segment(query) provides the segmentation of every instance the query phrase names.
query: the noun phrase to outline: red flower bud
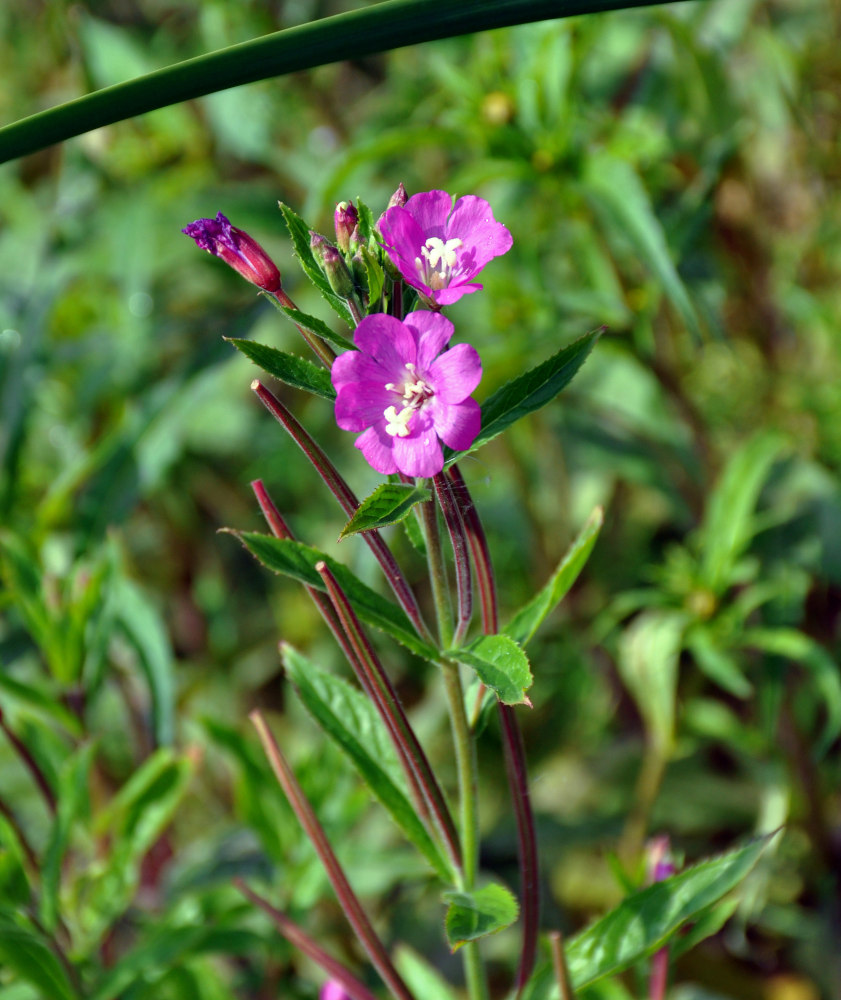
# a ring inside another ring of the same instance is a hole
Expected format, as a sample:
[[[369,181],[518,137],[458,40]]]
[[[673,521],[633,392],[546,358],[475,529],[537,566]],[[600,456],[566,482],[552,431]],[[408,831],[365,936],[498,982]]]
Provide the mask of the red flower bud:
[[[281,278],[279,270],[260,244],[245,232],[233,226],[220,211],[215,219],[199,219],[185,227],[182,232],[194,239],[199,247],[222,259],[252,284],[268,292],[277,293],[281,288]]]

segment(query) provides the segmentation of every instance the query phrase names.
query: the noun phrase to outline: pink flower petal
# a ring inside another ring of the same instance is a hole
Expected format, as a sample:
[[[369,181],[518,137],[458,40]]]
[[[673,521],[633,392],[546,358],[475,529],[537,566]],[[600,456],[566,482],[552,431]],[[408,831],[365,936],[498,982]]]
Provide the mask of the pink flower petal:
[[[393,456],[398,469],[406,475],[417,477],[428,477],[438,474],[443,469],[444,459],[440,443],[433,426],[432,414],[427,410],[414,416],[411,425],[411,433],[405,438],[394,437]]]
[[[441,306],[449,305],[459,300],[463,295],[481,290],[483,286],[477,283],[464,283],[458,284],[454,281],[446,288],[432,292],[436,303]]]
[[[363,455],[370,465],[378,472],[385,475],[391,475],[399,470],[392,450],[392,446],[395,439],[388,435],[382,425],[373,425],[361,434],[355,441],[355,447],[361,450]]]
[[[443,238],[448,217],[452,209],[452,196],[441,189],[416,194],[409,198],[403,208],[407,212],[413,217],[424,234],[423,242],[430,237]]]
[[[420,372],[426,371],[435,359],[447,345],[453,334],[454,330],[453,324],[445,317],[439,313],[421,310],[417,310],[409,314],[404,321],[406,326],[415,333],[417,345],[417,367]]]
[[[428,376],[435,393],[436,402],[447,405],[459,403],[471,394],[479,384],[482,374],[481,361],[477,351],[470,344],[458,344],[438,357],[427,369]]]
[[[466,450],[472,445],[481,428],[481,410],[479,405],[472,397],[456,404],[443,404],[436,397],[430,406],[433,417],[435,432],[447,446],[455,450]]]
[[[456,271],[459,282],[467,280],[475,275],[492,259],[508,251],[513,241],[510,233],[504,225],[495,221],[491,207],[488,202],[475,196],[464,196],[457,201],[446,227],[446,239],[459,238],[463,245],[460,251]]]
[[[427,236],[413,216],[402,207],[396,207],[386,211],[380,221],[380,228],[385,246],[393,262],[407,283],[425,292],[431,291],[420,279],[415,261],[421,257],[421,250],[425,243]]]
[[[385,409],[391,405],[400,406],[400,397],[396,394],[390,394],[384,391],[381,385],[368,382],[346,384],[338,393],[335,404],[335,416],[337,424],[341,429],[354,432],[361,431],[375,423],[382,420]]]
[[[416,363],[416,350],[415,339],[402,323],[394,317],[379,313],[363,318],[355,332],[354,342],[360,350],[372,356],[389,376],[386,381],[394,381],[401,371],[405,374],[404,366],[406,362]]]
[[[357,351],[348,351],[336,357],[331,369],[331,381],[338,392],[346,385],[361,382],[371,382],[383,387],[392,377],[392,372],[386,369],[372,357]]]

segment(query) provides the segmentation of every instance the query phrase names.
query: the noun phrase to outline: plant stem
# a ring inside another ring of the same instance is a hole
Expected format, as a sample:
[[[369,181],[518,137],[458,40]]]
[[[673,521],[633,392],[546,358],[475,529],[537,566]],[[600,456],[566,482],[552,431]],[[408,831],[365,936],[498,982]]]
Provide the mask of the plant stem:
[[[420,504],[423,520],[427,553],[427,559],[430,581],[437,619],[439,643],[444,648],[450,648],[453,632],[452,613],[446,569],[441,544],[436,507],[433,500]]]
[[[254,711],[250,715],[275,775],[292,808],[319,856],[345,915],[383,981],[398,1000],[415,1000],[397,971],[352,888],[312,808],[260,712]]]
[[[453,638],[453,646],[461,645],[467,633],[472,616],[473,594],[468,545],[463,520],[454,496],[450,480],[442,473],[432,477],[438,501],[441,508],[450,539],[454,555],[457,593],[458,613],[457,625]]]
[[[351,517],[359,507],[359,502],[352,490],[325,453],[286,407],[258,380],[253,380],[251,387],[263,404],[285,429],[304,453],[335,497],[347,516]],[[393,555],[378,531],[362,532],[363,538],[376,557],[398,601],[421,637],[431,641],[431,635],[423,619],[415,597]]]
[[[336,357],[336,353],[320,338],[312,334],[295,322],[296,327],[303,338],[308,345],[324,364],[328,371],[332,368],[332,364]],[[274,293],[274,298],[285,308],[299,311],[297,306],[285,292],[282,288]]]
[[[0,709],[0,726],[18,756],[31,775],[42,794],[48,808],[53,815],[56,813],[57,807],[56,797],[43,771],[31,752],[7,724],[2,709]]]
[[[558,987],[560,1000],[574,1000],[574,993],[570,981],[564,952],[563,937],[560,931],[553,931],[549,935],[553,966]]]

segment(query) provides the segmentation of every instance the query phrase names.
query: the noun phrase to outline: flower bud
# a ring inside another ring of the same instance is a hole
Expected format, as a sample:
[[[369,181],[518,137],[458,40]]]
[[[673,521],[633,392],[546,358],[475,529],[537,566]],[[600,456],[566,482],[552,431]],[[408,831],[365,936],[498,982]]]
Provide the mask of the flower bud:
[[[354,283],[347,265],[336,247],[326,244],[322,249],[321,264],[331,288],[336,295],[344,299],[350,298],[354,293]]]
[[[309,230],[310,240],[310,248],[317,263],[323,268],[323,258],[325,249],[332,246],[326,238],[314,231]]]
[[[399,186],[389,200],[387,207],[387,209],[395,207],[403,207],[406,203],[408,199],[407,192],[402,182],[400,182]]]
[[[676,868],[671,851],[670,838],[666,835],[661,835],[651,839],[646,846],[646,859],[647,879],[649,883],[659,882],[668,878],[675,874]]]
[[[344,201],[337,204],[334,215],[334,221],[337,244],[342,253],[347,254],[358,220],[358,212],[353,204]]]
[[[219,257],[251,283],[268,292],[278,292],[281,287],[281,278],[279,270],[261,245],[245,232],[233,226],[222,213],[218,211],[216,219],[199,219],[188,225],[181,231],[196,241],[197,246]]]

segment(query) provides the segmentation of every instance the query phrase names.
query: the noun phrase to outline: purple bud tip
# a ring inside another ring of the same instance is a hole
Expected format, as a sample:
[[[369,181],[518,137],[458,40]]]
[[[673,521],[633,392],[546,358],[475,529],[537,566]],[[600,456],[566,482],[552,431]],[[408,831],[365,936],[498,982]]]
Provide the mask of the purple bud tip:
[[[214,255],[220,256],[220,245],[233,252],[237,251],[237,244],[234,238],[234,229],[225,215],[220,210],[215,219],[204,218],[196,220],[182,229],[183,233],[194,239],[197,245]]]
[[[402,182],[400,182],[399,186],[391,197],[386,208],[400,207],[404,206],[408,199],[407,192]]]
[[[350,996],[344,989],[338,981],[334,980],[328,980],[322,987],[319,996],[319,1000],[351,1000]]]
[[[194,240],[199,247],[222,259],[251,283],[266,291],[276,293],[281,287],[280,274],[275,264],[259,243],[243,231],[233,226],[222,212],[218,212],[215,219],[199,219],[187,225],[182,231]]]

